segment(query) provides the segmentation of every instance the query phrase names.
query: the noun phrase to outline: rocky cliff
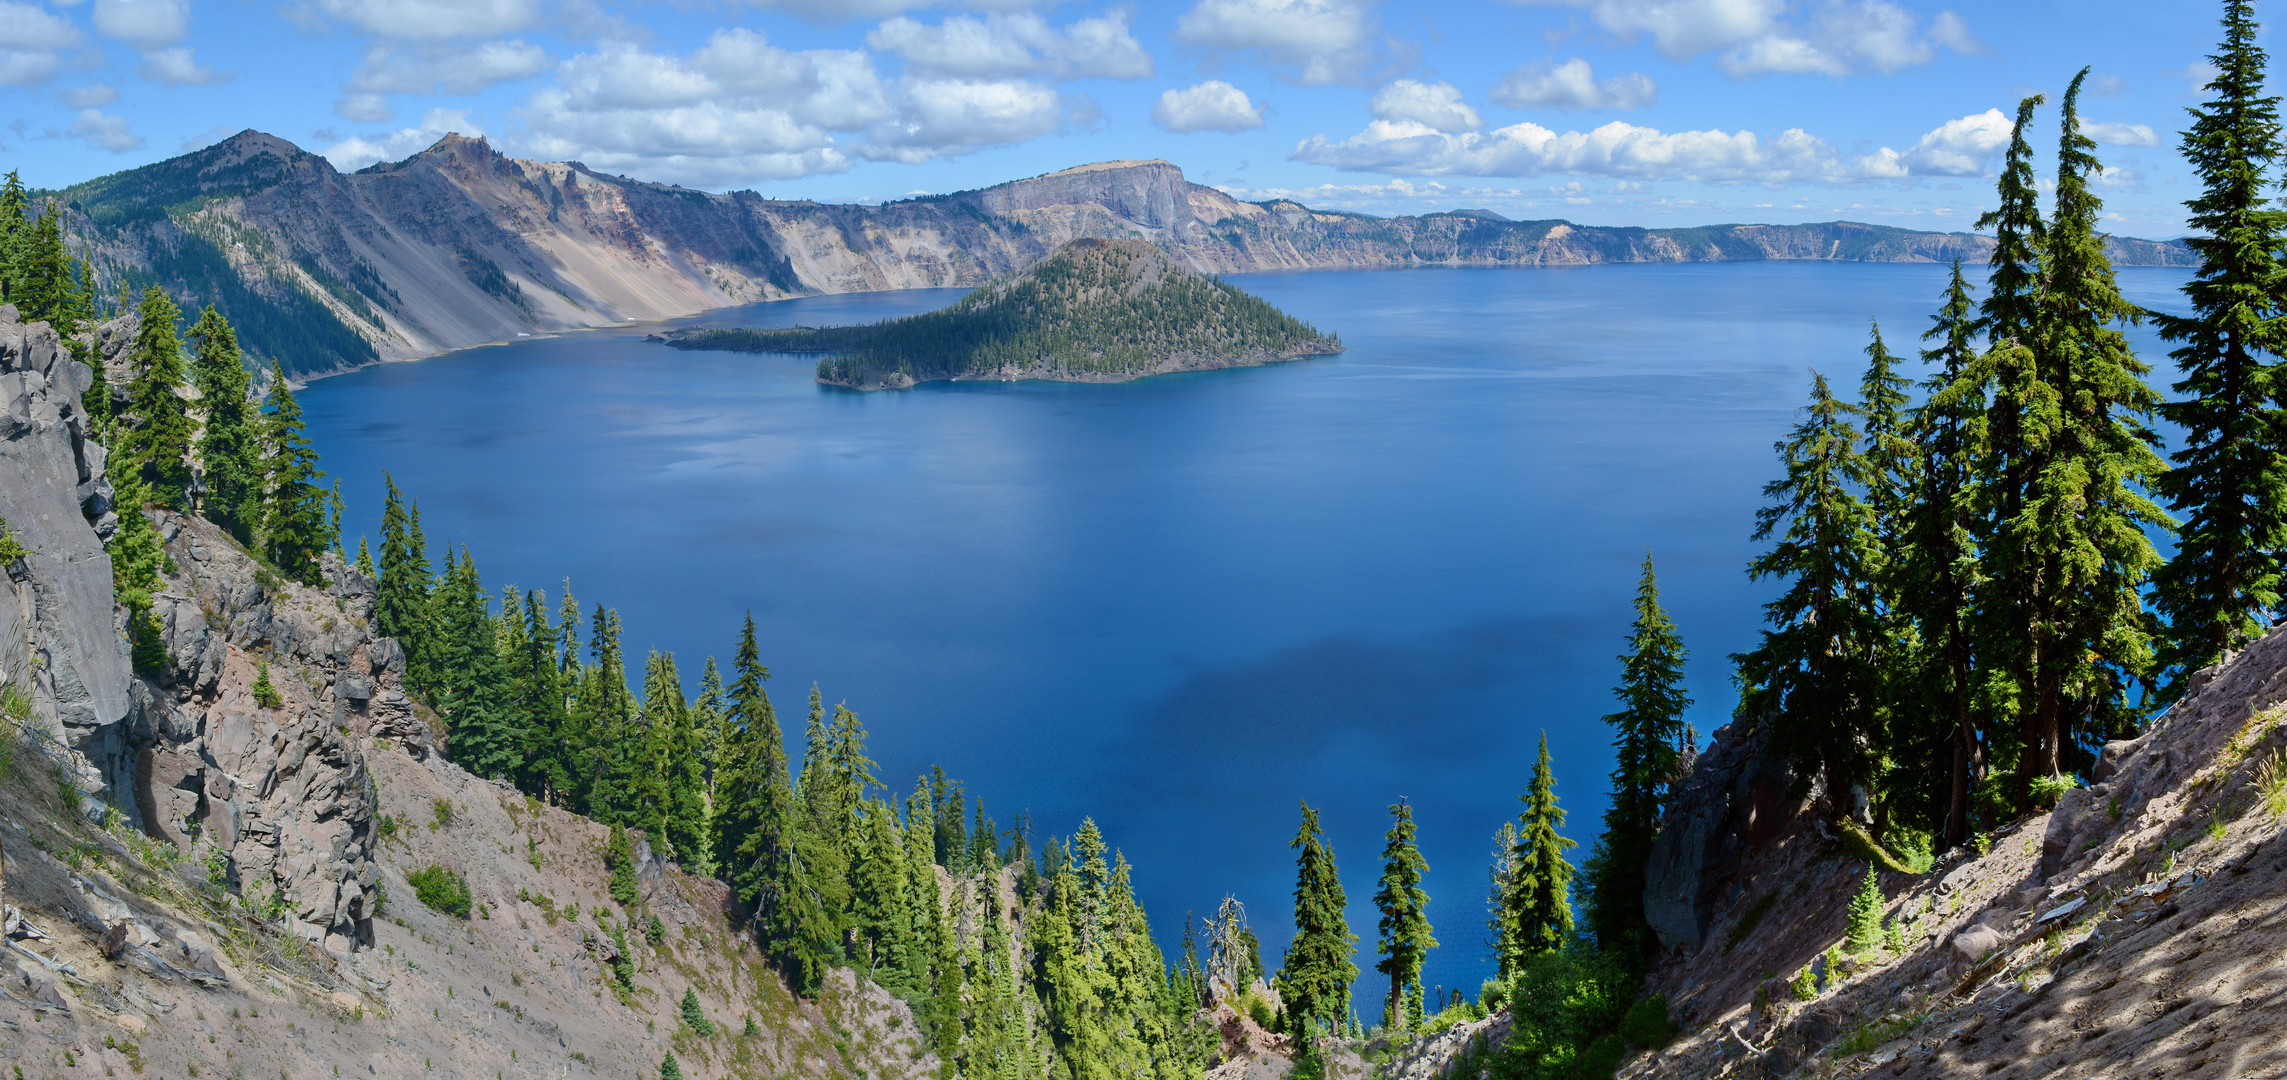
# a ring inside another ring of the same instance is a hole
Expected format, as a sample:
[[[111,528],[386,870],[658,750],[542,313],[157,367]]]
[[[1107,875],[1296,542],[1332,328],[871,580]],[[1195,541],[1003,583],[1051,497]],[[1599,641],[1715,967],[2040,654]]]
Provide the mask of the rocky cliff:
[[[2287,630],[2277,630],[2213,671],[2137,739],[2106,745],[2090,786],[2067,793],[2054,810],[2011,824],[1922,874],[1879,872],[1892,945],[1859,955],[1828,951],[1843,940],[1847,906],[1864,879],[1863,847],[1838,835],[1754,736],[1727,728],[1681,789],[1653,863],[1647,899],[1668,954],[1651,978],[1685,1032],[1676,1044],[1623,1067],[1622,1077],[2251,1077],[2287,1074],[2287,1030],[2276,1022],[2287,1001],[2287,908]]]
[[[111,507],[103,447],[92,439],[82,400],[92,373],[64,353],[53,331],[0,306],[0,515],[26,554],[7,565],[0,621],[0,1064],[7,1075],[324,1076],[362,1068],[364,1076],[656,1076],[670,1052],[691,1076],[853,1076],[921,1080],[937,1070],[904,1003],[844,971],[811,1001],[796,999],[754,950],[741,913],[722,884],[690,877],[650,856],[637,833],[640,894],[632,905],[609,900],[603,827],[469,774],[437,754],[431,721],[402,691],[403,650],[369,631],[374,585],[330,555],[319,588],[281,580],[206,521],[157,510]],[[103,543],[122,513],[147,513],[164,541],[168,564],[153,603],[166,660],[149,671],[133,669]],[[435,866],[459,875],[471,891],[465,916],[421,903],[410,877]],[[710,1021],[706,1032],[682,1021],[686,992]],[[99,348],[128,331],[115,323],[92,335]]]
[[[1313,210],[1292,201],[1246,202],[1189,181],[1167,161],[1104,162],[979,190],[868,206],[767,199],[748,192],[713,194],[597,173],[580,164],[507,159],[482,140],[448,136],[414,157],[349,174],[277,137],[249,131],[188,155],[63,189],[75,241],[91,253],[107,291],[122,282],[159,281],[190,304],[217,303],[253,351],[305,376],[551,331],[679,316],[729,305],[808,294],[979,284],[1036,262],[1073,238],[1143,238],[1201,272],[1434,265],[1527,266],[1722,260],[1982,261],[1991,239],[1842,222],[1796,226],[1732,225],[1656,230],[1510,221],[1476,211],[1389,218]],[[2121,264],[2191,265],[2182,244],[2113,239],[2110,255]]]

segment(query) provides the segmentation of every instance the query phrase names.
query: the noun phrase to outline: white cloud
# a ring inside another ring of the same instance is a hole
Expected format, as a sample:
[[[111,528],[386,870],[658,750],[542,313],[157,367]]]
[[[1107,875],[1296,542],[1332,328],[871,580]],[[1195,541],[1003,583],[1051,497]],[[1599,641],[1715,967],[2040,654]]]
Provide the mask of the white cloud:
[[[436,108],[429,111],[418,126],[372,137],[352,137],[320,151],[336,168],[344,172],[352,172],[378,162],[400,160],[432,145],[445,134],[454,132],[473,137],[484,133],[472,120],[467,110],[450,110]]]
[[[545,74],[553,64],[542,48],[516,38],[459,46],[443,43],[423,43],[404,48],[384,47],[371,48],[344,88],[353,95],[406,94],[473,94],[491,86]]]
[[[30,86],[42,84],[54,77],[62,67],[60,51],[79,45],[82,37],[69,21],[31,4],[0,0],[0,86]]]
[[[746,0],[757,7],[784,12],[814,22],[828,24],[879,18],[932,6],[935,0]]]
[[[902,85],[900,116],[875,128],[859,150],[868,158],[913,163],[987,146],[1020,142],[1052,133],[1064,124],[1065,108],[1057,92],[1039,84],[1021,81],[946,81],[922,80]]]
[[[327,15],[380,38],[425,39],[490,37],[514,32],[535,24],[541,16],[540,0],[317,0],[318,7]]]
[[[92,17],[95,28],[103,36],[129,43],[143,49],[152,49],[174,44],[187,35],[190,15],[187,0],[95,0]]]
[[[559,63],[554,83],[534,94],[518,114],[525,126],[520,151],[696,185],[713,186],[844,171],[860,157],[910,162],[1038,137],[1056,131],[1088,107],[1036,82],[1015,79],[881,78],[866,53],[839,50],[791,51],[772,45],[760,34],[738,28],[719,32],[689,55],[654,53],[619,43]]]
[[[978,16],[956,15],[933,27],[902,16],[886,21],[866,36],[869,47],[905,59],[909,73],[935,78],[986,79],[1038,74],[1061,79],[1092,78],[1132,79],[1149,77],[1154,71],[1153,60],[1129,31],[1127,14],[1120,11],[1081,20],[1057,30],[1034,12]]]
[[[2201,97],[2206,96],[2208,86],[2221,74],[2220,69],[2207,60],[2196,60],[2180,71],[2167,73],[2176,77],[2186,79],[2189,84],[2188,91],[2192,96]]]
[[[2091,122],[2083,119],[2080,126],[2083,133],[2099,144],[2128,147],[2158,147],[2161,141],[2154,129],[2147,125],[2141,124]]]
[[[188,153],[213,145],[234,134],[235,130],[227,125],[216,125],[198,133],[182,138],[180,145],[181,152]]]
[[[1244,91],[1225,81],[1209,80],[1187,88],[1164,90],[1152,112],[1152,122],[1162,129],[1177,133],[1189,133],[1203,131],[1236,132],[1263,128],[1264,107],[1253,103]]]
[[[2127,93],[2129,86],[2126,81],[2116,74],[2097,74],[2088,84],[2087,91],[2090,95],[2098,97],[2113,97]]]
[[[395,112],[383,94],[349,94],[334,103],[334,110],[337,115],[354,122],[372,124],[385,123],[394,118]]]
[[[1495,103],[1513,108],[1592,111],[1609,109],[1630,110],[1649,107],[1657,103],[1657,86],[1653,79],[1641,73],[1627,73],[1600,82],[1595,79],[1592,67],[1586,59],[1574,58],[1554,67],[1538,64],[1508,72],[1489,95]]]
[[[1939,45],[1957,52],[1975,52],[1983,49],[1962,18],[1951,10],[1938,13],[1924,32],[1915,13],[1889,0],[1823,0],[1802,6],[1807,19],[1785,0],[1512,0],[1517,3],[1567,7],[1585,12],[1596,24],[1626,42],[1648,37],[1664,55],[1679,61],[1710,52],[1724,52],[1722,67],[1736,78],[1772,74],[1827,74],[1890,73],[1931,62]]]
[[[1445,133],[1474,130],[1484,125],[1477,111],[1465,102],[1460,91],[1448,83],[1427,84],[1411,79],[1400,79],[1388,84],[1375,94],[1369,105],[1370,114],[1381,120],[1418,123]]]
[[[1965,21],[1955,12],[1946,9],[1933,18],[1930,33],[1931,40],[1956,53],[1970,55],[1987,51],[1985,46],[1969,29]]]
[[[1248,53],[1270,66],[1296,69],[1295,81],[1308,85],[1366,81],[1385,65],[1385,52],[1374,0],[1201,0],[1178,20],[1176,40],[1218,54]]]
[[[143,138],[133,133],[125,119],[107,115],[94,108],[83,109],[66,133],[99,148],[115,152],[123,152],[140,148],[144,143]]]
[[[169,86],[207,85],[228,81],[232,78],[230,73],[219,73],[210,68],[201,67],[196,61],[191,49],[183,46],[147,51],[138,70],[143,78]]]
[[[1290,159],[1358,171],[1420,176],[1524,177],[1571,175],[1642,181],[1661,180],[1778,185],[1793,183],[1850,184],[1928,176],[1979,176],[1991,172],[1993,158],[2008,141],[2009,121],[1997,109],[1942,124],[1903,153],[1886,147],[1846,162],[1830,144],[1796,127],[1765,139],[1750,131],[1713,130],[1672,132],[1615,121],[1588,131],[1559,132],[1528,122],[1484,132],[1448,133],[1416,121],[1375,119],[1358,135],[1339,142],[1320,135],[1298,143]]]
[[[1988,111],[1951,120],[1920,137],[1914,145],[1902,153],[1886,147],[1857,160],[1860,173],[1870,178],[1903,178],[1911,176],[1944,176],[1971,177],[1992,175],[1999,156],[2009,143],[2013,121],[1996,108]]]
[[[120,95],[116,88],[107,84],[91,84],[86,86],[67,88],[57,92],[57,98],[64,105],[75,108],[99,108],[117,101]]]

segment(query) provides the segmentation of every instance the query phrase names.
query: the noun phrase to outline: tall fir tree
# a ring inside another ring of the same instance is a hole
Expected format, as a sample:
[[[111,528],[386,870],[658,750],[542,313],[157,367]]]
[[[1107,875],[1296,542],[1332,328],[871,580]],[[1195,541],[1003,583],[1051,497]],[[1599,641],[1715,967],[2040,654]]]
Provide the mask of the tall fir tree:
[[[2182,446],[2157,488],[2183,520],[2175,555],[2154,577],[2156,606],[2169,622],[2158,665],[2175,677],[2168,693],[2180,693],[2183,678],[2267,630],[2282,601],[2282,548],[2287,546],[2287,413],[2283,413],[2282,356],[2287,354],[2287,261],[2287,215],[2266,195],[2282,152],[2278,97],[2265,93],[2267,60],[2250,0],[2228,0],[2207,101],[2188,110],[2194,119],[2180,146],[2202,182],[2202,192],[2186,203],[2194,233],[2184,241],[2200,256],[2200,268],[2185,288],[2192,314],[2151,313],[2164,340],[2182,343],[2171,355],[2183,378],[2174,385],[2180,400],[2160,405],[2159,413],[2184,431]]]
[[[1419,849],[1411,807],[1403,798],[1390,808],[1393,822],[1385,837],[1382,873],[1374,900],[1379,913],[1377,951],[1383,958],[1375,967],[1389,978],[1389,994],[1385,1003],[1383,1024],[1395,1031],[1404,1026],[1407,989],[1416,986],[1429,951],[1437,946],[1427,912],[1429,898],[1421,883],[1429,868]]]
[[[1764,486],[1770,503],[1759,512],[1754,540],[1775,542],[1750,564],[1751,578],[1780,580],[1783,592],[1765,607],[1766,628],[1756,649],[1737,657],[1742,688],[1739,712],[1749,723],[1769,726],[1773,746],[1823,775],[1829,801],[1836,814],[1855,815],[1862,809],[1880,732],[1877,721],[1878,665],[1882,626],[1874,576],[1881,559],[1874,511],[1858,494],[1867,487],[1868,471],[1852,419],[1856,408],[1835,398],[1823,376],[1814,374],[1811,400],[1803,418],[1777,447],[1786,475]]]
[[[1985,750],[1971,706],[1977,694],[1976,651],[1971,633],[1972,597],[1980,582],[1979,518],[1973,501],[1978,459],[1976,440],[1987,402],[1979,381],[1965,377],[1979,357],[1975,342],[1981,327],[1959,260],[1955,261],[1938,315],[1922,338],[1936,342],[1921,355],[1933,368],[1924,385],[1924,402],[1913,414],[1911,429],[1922,456],[1897,557],[1886,568],[1889,592],[1915,630],[1918,648],[1911,678],[1892,683],[1891,701],[1918,708],[1944,727],[1943,746],[1930,747],[1929,761],[1949,761],[1942,792],[1928,792],[1929,814],[1945,851],[1966,843],[1972,832],[1971,780],[1984,766]]]
[[[447,722],[449,758],[480,777],[506,779],[512,775],[520,750],[511,694],[510,667],[499,650],[499,627],[493,617],[473,558],[464,549],[457,558],[448,548],[446,572],[438,592],[436,625],[440,674],[436,704]]]
[[[1518,925],[1511,915],[1511,893],[1519,864],[1516,848],[1520,834],[1517,820],[1507,820],[1496,831],[1489,863],[1486,908],[1487,945],[1498,972],[1504,977],[1510,973],[1511,958],[1523,955],[1522,943],[1517,936]]]
[[[320,554],[335,542],[328,528],[327,497],[316,453],[306,437],[301,410],[282,369],[274,366],[261,425],[264,471],[261,496],[261,540],[266,554],[281,570],[311,585],[319,582]]]
[[[1295,892],[1295,932],[1284,957],[1278,985],[1290,1029],[1300,1041],[1340,1025],[1349,1013],[1351,985],[1359,972],[1353,959],[1357,938],[1348,930],[1344,893],[1333,853],[1324,836],[1317,810],[1303,803],[1301,827],[1289,847],[1298,852]]]
[[[132,469],[139,475],[151,500],[176,509],[188,508],[192,478],[190,463],[194,426],[187,403],[179,393],[186,383],[178,332],[180,312],[163,291],[154,285],[145,291],[137,310],[138,330],[128,350],[129,364],[139,373],[131,387],[126,424],[115,424],[116,469]]]
[[[381,536],[373,620],[376,634],[395,640],[407,654],[409,670],[418,644],[427,638],[432,572],[425,552],[417,543],[406,501],[389,474],[384,472],[385,499],[380,528]]]
[[[1570,903],[1570,888],[1574,870],[1565,853],[1577,844],[1559,832],[1567,817],[1554,792],[1555,782],[1546,733],[1542,733],[1533,774],[1522,800],[1525,804],[1511,854],[1511,871],[1503,905],[1511,951],[1499,957],[1499,974],[1506,979],[1518,974],[1530,958],[1559,951],[1574,939],[1574,923]]]
[[[717,845],[721,782],[725,779],[724,756],[727,744],[727,703],[726,690],[714,657],[709,655],[704,665],[698,694],[692,703],[690,718],[697,767],[700,771],[698,832],[695,838],[690,870],[701,877],[714,878],[722,874]]]
[[[263,464],[260,459],[262,437],[260,417],[252,396],[252,382],[234,330],[210,304],[187,334],[192,353],[191,375],[200,395],[201,427],[197,443],[198,457],[202,466],[200,511],[243,544],[251,544],[262,516]]]
[[[1605,814],[1605,830],[1585,869],[1588,886],[1587,924],[1600,949],[1634,969],[1648,962],[1657,946],[1643,910],[1644,869],[1659,827],[1670,782],[1675,773],[1686,734],[1682,715],[1691,703],[1682,686],[1687,653],[1673,623],[1661,605],[1653,560],[1647,553],[1641,569],[1628,650],[1622,657],[1623,679],[1615,691],[1623,709],[1603,718],[1614,727],[1615,764],[1611,802]]]

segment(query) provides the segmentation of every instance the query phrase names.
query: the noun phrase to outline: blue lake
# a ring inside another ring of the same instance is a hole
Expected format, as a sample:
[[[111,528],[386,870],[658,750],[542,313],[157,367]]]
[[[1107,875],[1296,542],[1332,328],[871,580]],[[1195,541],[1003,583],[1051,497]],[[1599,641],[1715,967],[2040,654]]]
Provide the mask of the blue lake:
[[[651,326],[537,339],[321,380],[303,395],[313,439],[351,497],[350,533],[376,530],[384,468],[420,503],[431,544],[467,544],[491,588],[512,583],[618,608],[630,651],[672,650],[693,684],[707,654],[728,659],[743,612],[753,612],[781,715],[796,729],[810,684],[862,714],[884,779],[901,791],[939,762],[1004,823],[1028,809],[1040,831],[1065,834],[1090,814],[1134,864],[1139,893],[1172,955],[1187,913],[1208,914],[1228,891],[1246,903],[1271,965],[1288,936],[1298,799],[1320,808],[1344,871],[1365,974],[1360,1014],[1377,1011],[1370,902],[1389,805],[1404,796],[1417,808],[1438,938],[1425,981],[1472,991],[1487,974],[1484,919],[1491,837],[1518,802],[1540,734],[1547,733],[1582,857],[1603,812],[1612,692],[1640,559],[1655,555],[1667,605],[1691,649],[1692,720],[1703,735],[1724,723],[1734,700],[1727,656],[1752,645],[1766,591],[1745,578],[1753,513],[1813,367],[1854,390],[1872,317],[1901,355],[1918,348],[1946,278],[1940,266],[1754,263],[1540,270],[1463,269],[1246,275],[1232,281],[1343,339],[1347,354],[1284,366],[1164,377],[1127,385],[961,384],[865,395],[816,386],[809,359],[675,352],[640,340]],[[724,326],[870,321],[947,304],[956,289],[802,299],[717,312],[697,321]],[[2132,300],[2177,309],[2184,270],[2123,270]],[[2161,359],[2149,329],[2132,332],[2146,358]]]

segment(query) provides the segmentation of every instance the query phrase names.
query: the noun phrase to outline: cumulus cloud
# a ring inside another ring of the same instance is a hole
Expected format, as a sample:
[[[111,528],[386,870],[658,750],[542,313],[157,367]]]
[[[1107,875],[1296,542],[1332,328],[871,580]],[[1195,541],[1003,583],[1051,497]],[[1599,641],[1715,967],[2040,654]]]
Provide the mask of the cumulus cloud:
[[[63,65],[59,53],[80,43],[81,35],[68,21],[32,4],[0,0],[0,86],[32,86],[45,83],[56,75]]]
[[[145,140],[132,132],[126,120],[105,114],[93,107],[81,111],[66,134],[100,148],[115,152],[125,152],[140,148]]]
[[[371,137],[351,137],[320,151],[338,170],[348,173],[382,161],[400,160],[430,146],[447,133],[455,132],[472,137],[484,134],[472,120],[468,110],[451,110],[436,108],[429,111],[418,126]]]
[[[376,37],[403,39],[436,39],[493,37],[518,31],[537,23],[542,13],[539,0],[316,0],[319,11]]]
[[[963,15],[949,17],[935,27],[901,16],[886,21],[866,36],[869,47],[904,59],[908,72],[934,78],[987,79],[1039,74],[1060,79],[1095,78],[1132,79],[1149,77],[1155,71],[1152,59],[1130,32],[1126,13],[1118,12],[1082,19],[1058,30],[1036,13],[1024,12],[979,17]]]
[[[1903,178],[1911,176],[1947,176],[1966,177],[1991,175],[2010,138],[2013,122],[1997,108],[1951,120],[1922,136],[1915,144],[1902,153],[1886,147],[1859,159],[1860,172],[1869,178]]]
[[[1176,40],[1221,55],[1248,54],[1265,64],[1294,70],[1296,81],[1306,86],[1369,80],[1386,65],[1386,50],[1374,0],[1201,0],[1177,21]]]
[[[746,0],[758,8],[784,12],[816,23],[829,24],[880,18],[932,6],[934,0]],[[1020,7],[1027,5],[1013,3],[995,6]]]
[[[153,49],[177,43],[188,33],[189,13],[188,0],[95,0],[91,19],[97,31],[104,36],[146,49]]]
[[[1252,102],[1244,91],[1229,83],[1219,80],[1209,80],[1187,88],[1164,90],[1152,112],[1152,123],[1163,129],[1178,134],[1204,131],[1235,132],[1264,128],[1263,107]]]
[[[1679,62],[1704,53],[1723,52],[1720,63],[1728,73],[1741,78],[1770,74],[1848,74],[1889,73],[1931,62],[1938,47],[1966,53],[1983,50],[1963,19],[1951,10],[1938,13],[1924,30],[1917,15],[1889,0],[1821,0],[1797,13],[1786,0],[1513,0],[1518,3],[1567,7],[1585,12],[1598,26],[1626,41],[1649,37],[1662,53]]]
[[[377,47],[369,50],[345,87],[353,95],[412,94],[472,94],[495,85],[541,75],[549,70],[553,62],[542,48],[516,38],[463,46],[439,42],[417,44],[406,47]]]
[[[1569,111],[1630,110],[1649,107],[1657,103],[1657,83],[1643,73],[1628,73],[1598,82],[1591,65],[1586,59],[1574,58],[1554,67],[1538,64],[1508,72],[1489,95],[1495,103],[1517,109],[1544,109]]]
[[[1087,105],[1032,80],[909,76],[885,80],[866,53],[840,50],[789,51],[747,29],[718,31],[704,46],[688,54],[655,53],[624,43],[571,57],[557,66],[553,84],[539,90],[517,114],[526,128],[520,147],[543,157],[578,159],[603,168],[710,186],[840,172],[861,158],[914,162],[1044,136],[1087,112]]]
[[[137,72],[147,80],[170,86],[205,85],[228,81],[232,76],[228,73],[220,73],[198,64],[188,47],[173,47],[146,52]]]
[[[2142,124],[2092,122],[2083,119],[2080,125],[2081,131],[2094,141],[2106,145],[2128,147],[2156,147],[2160,145],[2160,139],[2152,127]]]
[[[1416,123],[1445,133],[1475,130],[1484,125],[1477,111],[1465,102],[1459,90],[1446,82],[1427,84],[1411,79],[1401,79],[1388,84],[1375,94],[1369,105],[1370,114],[1381,120]]]
[[[1321,135],[1299,142],[1290,159],[1351,170],[1417,176],[1527,177],[1569,175],[1637,181],[1666,180],[1777,185],[1792,183],[1846,184],[1924,176],[1965,176],[1990,172],[1993,157],[2007,143],[2009,122],[1997,109],[1942,124],[1903,153],[1886,147],[1847,161],[1830,143],[1796,127],[1766,138],[1749,131],[1712,130],[1672,132],[1615,121],[1588,131],[1559,132],[1528,122],[1487,131],[1445,132],[1418,121],[1377,119],[1352,138],[1336,141]]]

